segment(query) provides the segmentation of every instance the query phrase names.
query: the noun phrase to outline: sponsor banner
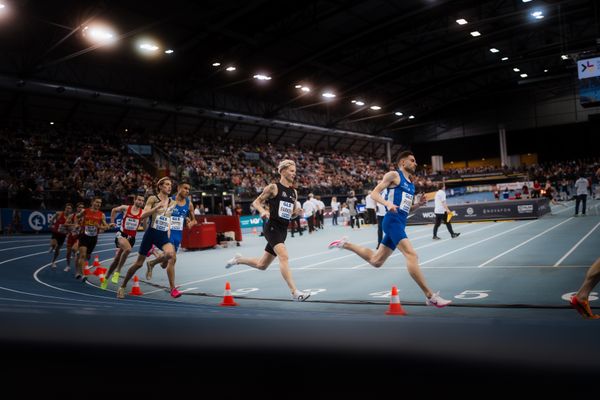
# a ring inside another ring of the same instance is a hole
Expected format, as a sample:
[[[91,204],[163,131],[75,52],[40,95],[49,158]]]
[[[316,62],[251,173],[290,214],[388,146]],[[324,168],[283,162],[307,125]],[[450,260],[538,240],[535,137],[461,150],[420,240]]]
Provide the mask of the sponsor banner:
[[[242,229],[247,228],[261,227],[262,229],[262,220],[259,215],[255,215],[251,216],[241,216],[240,219],[240,225]]]
[[[496,185],[499,191],[504,191],[504,189],[512,190],[517,191],[521,191],[524,185],[526,185],[530,188],[534,187],[533,186],[533,182],[532,181],[529,181],[525,182],[517,182],[503,183],[499,183]]]
[[[14,218],[17,217],[19,218],[18,224],[21,226],[15,226],[12,228],[13,232],[17,230],[26,233],[42,233],[51,231],[50,222],[57,211],[51,210],[16,210],[3,208],[1,211],[3,229],[7,229],[13,225]],[[106,220],[108,224],[110,221],[110,212],[105,212]],[[116,231],[116,229],[112,229],[107,232]],[[116,221],[120,223],[118,216]]]
[[[524,219],[538,218],[550,212],[549,201],[545,198],[540,199],[520,200],[514,200],[468,204],[449,206],[454,213],[452,220],[454,222],[466,222],[482,220]],[[433,207],[423,207],[418,209],[409,218],[408,225],[435,223],[435,215],[433,211]]]

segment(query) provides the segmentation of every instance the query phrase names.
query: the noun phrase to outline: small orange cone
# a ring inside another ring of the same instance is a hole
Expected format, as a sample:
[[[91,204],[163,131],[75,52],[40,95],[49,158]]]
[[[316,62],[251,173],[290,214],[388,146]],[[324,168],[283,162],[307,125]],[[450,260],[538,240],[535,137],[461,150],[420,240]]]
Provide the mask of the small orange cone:
[[[389,308],[389,309],[386,313],[386,315],[406,315],[406,313],[403,309],[400,303],[397,287],[395,286],[392,287],[391,298]]]
[[[89,265],[88,261],[84,261],[84,276],[92,275],[91,268]]]
[[[239,305],[235,302],[231,293],[231,289],[230,284],[229,282],[226,282],[225,291],[224,295],[223,300],[220,304],[220,306],[236,306]]]
[[[102,267],[102,266],[99,261],[99,256],[97,255],[96,254],[94,259],[93,266],[94,267],[95,267],[94,275],[99,276],[102,274],[106,274],[107,270],[106,268]]]
[[[102,272],[99,276],[100,282],[104,282],[105,280],[105,274],[103,273]]]
[[[136,274],[133,279],[134,283],[130,293],[128,294],[131,295],[143,295],[143,294],[140,288],[139,281],[139,280]]]
[[[253,229],[252,227],[252,232],[253,234],[257,234],[257,230],[255,226]]]

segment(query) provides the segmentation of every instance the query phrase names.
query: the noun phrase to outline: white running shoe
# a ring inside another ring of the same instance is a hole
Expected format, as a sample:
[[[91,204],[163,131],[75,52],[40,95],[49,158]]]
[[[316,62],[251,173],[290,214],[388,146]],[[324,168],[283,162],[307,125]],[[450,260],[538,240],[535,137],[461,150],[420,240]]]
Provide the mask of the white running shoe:
[[[297,290],[296,290],[292,296],[293,300],[296,301],[301,302],[305,301],[310,297],[311,293],[312,292],[306,291],[308,292],[304,292]]]
[[[52,263],[51,264],[51,268],[52,270],[56,270],[57,267],[55,262],[54,262]]]
[[[68,264],[64,269],[63,271],[65,272],[69,272],[70,271],[70,267]]]
[[[345,236],[340,239],[332,242],[328,245],[328,247],[329,249],[336,248],[336,247],[342,249],[345,243],[346,244],[348,242],[348,238],[349,237]]]
[[[237,253],[234,257],[227,261],[225,268],[230,268],[234,265],[237,265],[239,261],[240,258],[242,257],[241,254]]]
[[[434,306],[438,308],[442,308],[446,306],[452,302],[451,300],[447,300],[442,298],[439,294],[439,290],[438,292],[434,293],[431,297],[426,299],[426,305],[430,306]]]

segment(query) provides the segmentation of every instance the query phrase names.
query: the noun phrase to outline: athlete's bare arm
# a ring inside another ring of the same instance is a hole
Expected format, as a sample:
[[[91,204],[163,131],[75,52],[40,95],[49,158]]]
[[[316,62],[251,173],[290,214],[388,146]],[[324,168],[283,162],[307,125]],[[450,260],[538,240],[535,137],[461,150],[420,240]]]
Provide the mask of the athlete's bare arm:
[[[424,193],[419,196],[418,202],[412,205],[410,211],[411,212],[421,207],[427,203],[427,199],[425,194]],[[446,207],[447,209],[447,206]]]
[[[294,201],[293,217],[300,216],[304,215],[303,214],[303,208],[301,207],[296,207],[297,203],[295,202]],[[295,194],[295,198],[298,199],[298,197],[297,190],[294,189]]]
[[[268,210],[264,208],[264,204],[271,198],[275,197],[277,194],[277,188],[276,184],[268,184],[264,189],[262,193],[256,198],[252,204],[255,209],[259,211],[259,215],[263,218],[269,218],[270,216]]]
[[[115,207],[111,210],[110,221],[111,221],[110,225],[112,226],[116,226],[115,221],[115,220],[117,213],[121,212],[125,212],[127,210],[127,206],[126,205],[123,205]]]
[[[385,189],[389,187],[398,185],[400,181],[400,177],[397,171],[390,171],[385,174],[383,178],[372,191],[371,194],[372,199],[381,204],[387,207],[388,211],[396,211],[397,207],[392,201],[387,201],[382,197],[380,193]]]
[[[144,219],[153,214],[162,207],[165,207],[164,203],[159,200],[156,196],[154,196],[149,198],[145,206],[142,214],[140,218]]]
[[[192,227],[193,226],[197,223],[194,213],[194,206],[192,201],[192,197],[190,195],[189,200],[189,202],[190,206],[188,210],[188,216],[186,219],[186,223],[188,228]]]

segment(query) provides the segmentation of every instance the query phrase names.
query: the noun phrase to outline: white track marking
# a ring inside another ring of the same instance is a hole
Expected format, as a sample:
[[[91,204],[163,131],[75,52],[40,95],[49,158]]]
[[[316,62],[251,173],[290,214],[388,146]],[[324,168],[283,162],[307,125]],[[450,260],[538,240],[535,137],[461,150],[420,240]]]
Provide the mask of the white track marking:
[[[600,222],[599,222],[583,237],[566,253],[554,264],[554,268],[560,265],[579,245],[595,230],[600,226]]]

